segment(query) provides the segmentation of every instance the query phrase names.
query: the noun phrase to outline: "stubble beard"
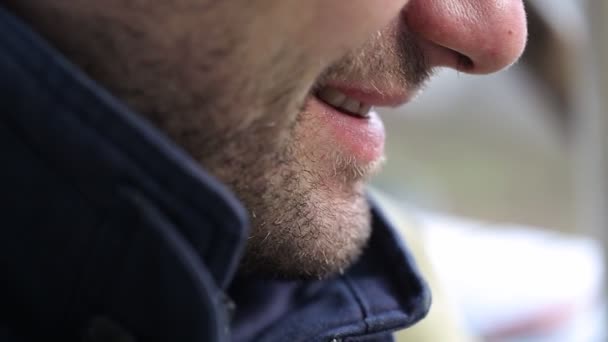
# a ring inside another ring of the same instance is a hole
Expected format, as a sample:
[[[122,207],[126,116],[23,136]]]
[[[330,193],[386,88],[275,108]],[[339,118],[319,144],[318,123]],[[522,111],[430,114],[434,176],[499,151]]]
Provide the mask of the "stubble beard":
[[[231,183],[251,211],[253,227],[243,265],[242,270],[291,278],[321,278],[342,272],[360,256],[371,234],[372,227],[370,210],[364,193],[365,183],[373,171],[377,171],[379,165],[369,165],[368,170],[358,170],[358,164],[346,162],[349,158],[329,151],[321,151],[323,146],[306,150],[310,146],[304,139],[314,134],[314,127],[307,127],[301,118],[307,116],[307,108],[299,108],[296,122],[291,128],[287,139],[269,159],[243,165],[243,170],[263,170],[260,174],[253,174],[235,180]],[[414,89],[422,86],[432,73],[411,35],[401,31],[403,27],[393,26],[372,39],[362,48],[349,54],[329,67],[317,78],[317,82],[323,82],[327,79],[344,79],[353,74],[380,88],[384,86]],[[383,84],[374,84],[378,74],[384,75]],[[329,170],[316,166],[320,164],[333,164]]]
[[[371,232],[369,208],[364,195],[364,178],[339,156],[327,148],[311,146],[307,137],[315,136],[315,127],[306,126],[303,119],[307,114],[307,109],[303,104],[313,83],[297,84],[298,80],[286,79],[276,80],[277,92],[283,91],[283,97],[273,96],[273,102],[260,107],[266,114],[241,129],[204,134],[214,143],[202,145],[191,135],[174,136],[197,160],[231,189],[242,202],[250,215],[251,228],[240,272],[246,274],[255,274],[273,278],[298,279],[321,278],[343,271],[359,256]],[[305,89],[299,94],[292,92],[284,92],[284,89]],[[323,166],[329,162],[334,164],[329,169]]]
[[[343,271],[359,256],[371,232],[369,209],[364,194],[364,182],[353,174],[348,174],[347,165],[336,166],[336,171],[321,171],[317,168],[318,154],[303,151],[307,144],[294,138],[297,124],[280,149],[261,158],[249,159],[243,155],[236,157],[240,162],[238,166],[233,164],[230,174],[236,176],[225,180],[236,193],[249,211],[252,226],[240,272],[289,279],[321,278]],[[329,180],[336,177],[337,172],[343,173],[338,183]],[[235,157],[228,157],[232,164]]]
[[[289,278],[321,278],[343,271],[360,255],[371,233],[370,213],[364,194],[365,178],[355,172],[347,157],[324,151],[332,146],[309,146],[309,138],[314,135],[314,127],[306,127],[302,119],[306,114],[304,102],[317,78],[323,71],[316,58],[294,50],[291,43],[267,58],[254,57],[254,61],[269,61],[267,65],[243,65],[241,57],[250,54],[233,49],[243,46],[237,36],[214,39],[204,36],[172,41],[175,46],[154,40],[145,29],[134,26],[127,18],[108,18],[61,16],[58,11],[56,20],[39,21],[48,38],[88,74],[164,132],[212,174],[234,191],[250,213],[251,231],[241,269],[242,272]],[[347,63],[348,59],[365,60],[366,55],[353,55],[327,73],[337,77],[345,72],[358,71],[365,63]],[[55,22],[61,22],[73,34],[65,35],[63,29],[54,30]],[[389,63],[369,74],[385,72],[396,66]],[[208,46],[216,42],[225,42],[218,46]],[[151,14],[146,20],[154,21]]]
[[[184,148],[210,172],[230,188],[242,202],[250,215],[251,229],[240,271],[242,273],[290,279],[311,279],[322,278],[343,272],[360,256],[371,234],[371,216],[364,189],[369,174],[356,173],[356,165],[345,161],[348,157],[328,151],[332,146],[310,146],[308,138],[315,136],[315,127],[306,127],[304,118],[308,114],[304,102],[318,80],[352,74],[364,77],[380,74],[387,75],[386,80],[402,86],[417,85],[429,75],[416,49],[408,49],[403,52],[391,50],[401,48],[410,42],[387,40],[398,43],[389,47],[383,45],[386,40],[376,38],[363,50],[354,52],[324,70],[318,70],[311,60],[286,50],[271,60],[287,62],[266,66],[273,72],[271,77],[242,70],[220,70],[223,75],[242,75],[236,82],[223,82],[218,76],[214,90],[215,96],[205,96],[205,103],[195,103],[191,106],[169,106],[165,103],[149,107],[151,96],[145,96],[140,111]],[[158,108],[179,108],[179,112],[158,111]],[[402,61],[420,61],[419,66]],[[264,89],[259,89],[259,82],[265,83]],[[197,120],[205,120],[206,125],[201,125]],[[230,56],[230,50],[226,47],[225,53]],[[376,50],[386,52],[374,54]],[[240,100],[234,100],[236,93]]]

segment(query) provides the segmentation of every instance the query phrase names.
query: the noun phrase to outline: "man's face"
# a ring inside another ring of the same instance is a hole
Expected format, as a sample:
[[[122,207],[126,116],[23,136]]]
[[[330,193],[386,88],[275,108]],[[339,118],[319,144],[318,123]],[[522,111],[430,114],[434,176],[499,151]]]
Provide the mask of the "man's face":
[[[63,0],[50,1],[16,0],[12,6],[95,79],[162,130],[237,194],[250,213],[252,229],[242,270],[291,277],[321,277],[343,270],[360,254],[370,235],[370,214],[364,195],[364,183],[383,161],[384,134],[382,123],[370,106],[395,106],[407,102],[436,67],[445,66],[473,73],[493,72],[513,62],[522,53],[526,32],[522,0],[220,0],[109,0],[102,2]]]

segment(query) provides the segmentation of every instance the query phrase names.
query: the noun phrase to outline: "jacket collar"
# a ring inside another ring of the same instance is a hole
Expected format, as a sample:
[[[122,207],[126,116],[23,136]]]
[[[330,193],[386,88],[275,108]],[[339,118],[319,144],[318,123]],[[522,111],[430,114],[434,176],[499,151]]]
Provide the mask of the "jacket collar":
[[[267,340],[295,340],[307,336],[314,339],[369,335],[406,327],[421,319],[427,312],[430,302],[429,291],[405,247],[379,209],[374,207],[374,229],[369,247],[360,260],[343,275],[329,280],[313,282],[275,282],[259,279],[232,280],[248,233],[246,211],[230,192],[199,167],[189,156],[87,77],[24,25],[0,8],[0,72],[3,76],[0,85],[4,106],[17,109],[2,119],[17,131],[56,167],[56,171],[69,179],[97,212],[109,212],[115,208],[117,193],[132,193],[129,189],[137,189],[136,202],[149,202],[176,224],[177,233],[192,248],[194,255],[212,276],[213,282],[220,290],[232,285],[239,308],[233,327],[238,335],[263,337]],[[258,325],[265,331],[248,331],[246,322],[253,322],[254,316],[248,315],[248,303],[254,295],[266,303],[261,306],[267,309]]]
[[[44,41],[0,7],[0,41],[3,57],[11,62],[2,64],[3,96],[6,101],[15,101],[13,108],[18,108],[19,112],[8,113],[8,119],[16,126],[54,162],[65,176],[71,179],[93,205],[102,208],[111,208],[117,185],[131,186],[142,190],[148,198],[153,198],[165,213],[180,224],[182,234],[195,245],[197,253],[205,262],[218,284],[225,288],[234,273],[247,232],[247,222],[245,210],[231,193],[203,170],[187,155],[162,134],[92,81]],[[200,229],[200,223],[210,221],[217,229],[206,231]],[[21,98],[28,98],[27,103],[17,103]],[[90,181],[94,174],[95,182]]]
[[[237,278],[229,292],[240,308],[233,322],[235,341],[321,341],[362,340],[369,341],[390,340],[390,332],[410,326],[424,317],[429,309],[431,298],[427,284],[422,280],[416,266],[397,232],[388,224],[381,209],[373,205],[373,233],[369,244],[362,257],[343,274],[323,281],[273,281],[251,278]]]

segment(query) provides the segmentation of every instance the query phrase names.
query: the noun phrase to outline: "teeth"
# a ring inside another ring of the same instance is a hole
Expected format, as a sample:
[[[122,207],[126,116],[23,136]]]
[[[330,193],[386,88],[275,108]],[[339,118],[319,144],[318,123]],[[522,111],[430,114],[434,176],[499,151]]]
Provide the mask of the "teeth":
[[[318,96],[322,99],[329,104],[333,106],[338,107],[342,105],[346,99],[346,95],[337,90],[333,88],[328,87],[324,87],[319,91]]]
[[[361,108],[361,104],[360,102],[350,98],[347,98],[344,102],[340,107],[351,113],[358,113],[360,106]]]
[[[335,88],[327,87],[323,87],[318,91],[317,96],[325,102],[336,108],[346,112],[353,115],[365,118],[369,117],[369,113],[371,109],[371,106],[349,97]]]
[[[369,105],[362,104],[360,108],[359,109],[358,114],[364,117],[368,117],[369,115],[369,113],[372,107],[373,106]]]

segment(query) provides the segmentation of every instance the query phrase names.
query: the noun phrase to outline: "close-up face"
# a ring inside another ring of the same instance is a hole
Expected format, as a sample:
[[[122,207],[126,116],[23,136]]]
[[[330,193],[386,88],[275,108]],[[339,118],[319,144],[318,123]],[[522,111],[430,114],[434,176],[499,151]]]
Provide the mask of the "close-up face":
[[[252,226],[242,270],[286,277],[323,277],[347,268],[360,255],[371,233],[370,214],[363,187],[383,162],[384,127],[373,107],[402,105],[411,99],[436,67],[448,67],[471,73],[489,73],[514,63],[521,53],[527,36],[522,0],[220,0],[170,0],[166,1],[112,0],[101,2],[65,0],[50,1],[18,0],[11,6],[44,34],[57,47],[94,79],[160,129],[237,195],[250,214]]]

